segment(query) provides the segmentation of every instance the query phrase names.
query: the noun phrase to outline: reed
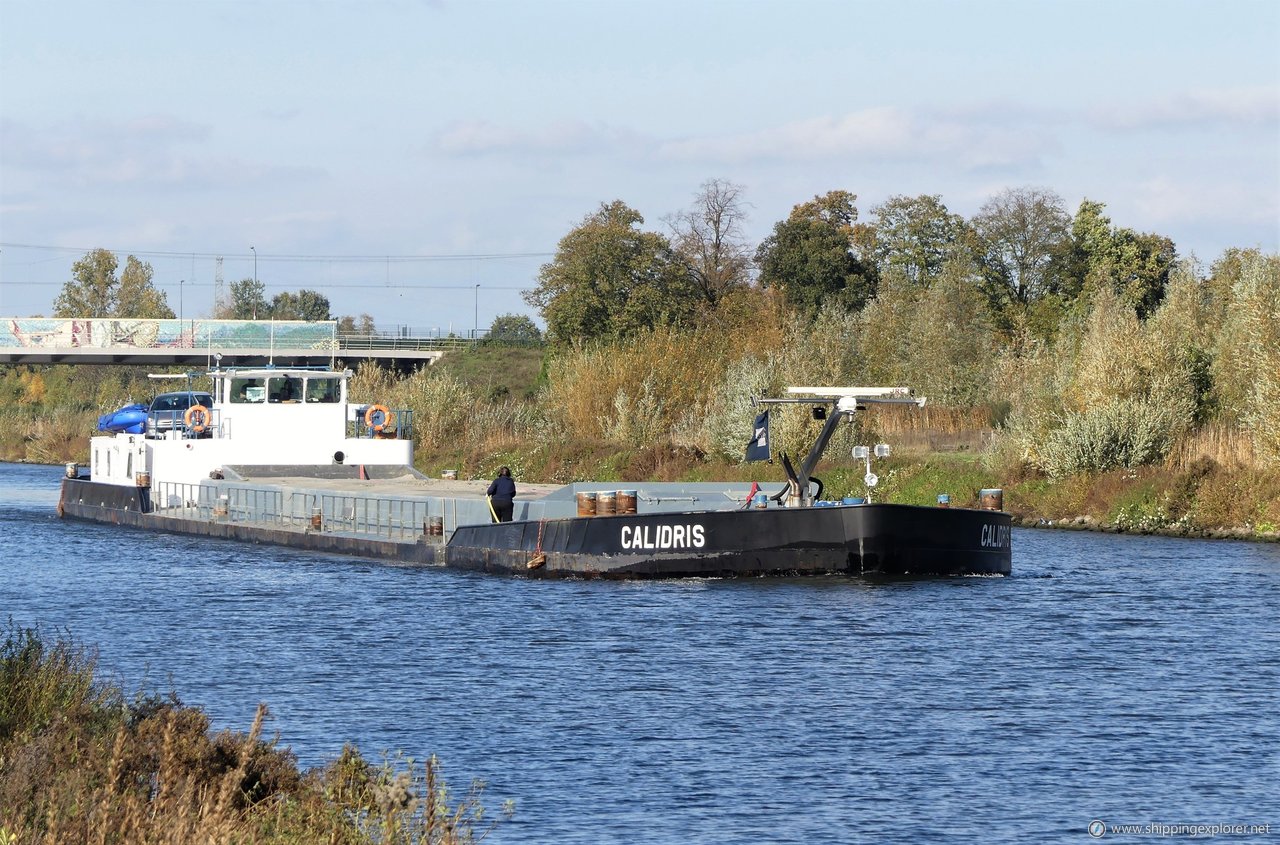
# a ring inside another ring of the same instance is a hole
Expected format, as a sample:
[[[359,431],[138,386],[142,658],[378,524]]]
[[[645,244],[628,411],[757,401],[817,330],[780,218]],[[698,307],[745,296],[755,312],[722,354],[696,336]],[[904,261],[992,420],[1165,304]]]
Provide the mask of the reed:
[[[260,705],[247,734],[226,731],[211,736],[208,719],[199,709],[182,706],[175,697],[137,696],[129,703],[119,687],[96,681],[94,655],[61,636],[49,644],[35,630],[18,628],[10,620],[0,659],[0,844],[47,845],[76,842],[104,845],[182,845],[189,843],[331,843],[335,845],[452,845],[481,841],[494,826],[484,813],[479,783],[460,796],[450,795],[434,756],[424,763],[394,757],[375,767],[351,747],[329,766],[301,773],[291,752],[261,738],[269,711]]]
[[[1187,469],[1202,461],[1207,460],[1224,467],[1237,469],[1254,467],[1258,464],[1251,433],[1237,427],[1216,421],[1182,437],[1175,443],[1166,459],[1166,465],[1179,469]]]

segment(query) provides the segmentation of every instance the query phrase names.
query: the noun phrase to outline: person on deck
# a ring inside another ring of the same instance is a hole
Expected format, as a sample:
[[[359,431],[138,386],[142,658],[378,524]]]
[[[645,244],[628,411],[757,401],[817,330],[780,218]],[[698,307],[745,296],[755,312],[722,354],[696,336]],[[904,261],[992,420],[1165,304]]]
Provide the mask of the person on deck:
[[[503,465],[498,472],[498,476],[492,481],[487,490],[487,494],[490,498],[492,507],[498,522],[507,522],[512,521],[516,488],[509,467]]]

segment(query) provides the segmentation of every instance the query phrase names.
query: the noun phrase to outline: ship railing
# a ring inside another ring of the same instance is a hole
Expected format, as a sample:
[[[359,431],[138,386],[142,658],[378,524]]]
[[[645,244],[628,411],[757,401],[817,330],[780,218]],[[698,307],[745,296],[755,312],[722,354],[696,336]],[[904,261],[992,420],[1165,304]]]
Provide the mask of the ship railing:
[[[371,438],[380,439],[412,440],[414,436],[414,415],[412,409],[406,408],[390,409],[386,423],[381,429],[375,429],[365,421],[365,411],[370,406],[362,406],[362,409],[348,425],[347,436],[359,439]]]
[[[448,537],[459,524],[456,500],[440,497],[410,499],[395,497],[347,495],[332,493],[292,491],[258,487],[203,483],[155,482],[152,486],[152,508],[155,513],[169,517],[349,533],[398,540],[414,540],[423,536]],[[433,526],[439,529],[436,535],[430,530]]]
[[[151,496],[153,512],[168,517],[206,520],[223,519],[233,522],[280,525],[291,522],[290,514],[283,507],[284,491],[250,487],[216,486],[205,483],[153,482]]]

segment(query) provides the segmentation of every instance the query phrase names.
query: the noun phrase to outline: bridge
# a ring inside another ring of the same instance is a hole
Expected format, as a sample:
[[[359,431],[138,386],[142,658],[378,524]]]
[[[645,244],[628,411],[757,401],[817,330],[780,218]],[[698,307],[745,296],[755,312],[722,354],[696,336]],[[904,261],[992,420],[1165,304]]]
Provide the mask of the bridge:
[[[390,333],[358,334],[339,333],[336,321],[198,320],[105,318],[0,318],[0,364],[100,364],[154,366],[178,365],[191,366],[352,366],[367,359],[405,371],[437,360],[448,351],[473,347],[476,338],[403,336]]]

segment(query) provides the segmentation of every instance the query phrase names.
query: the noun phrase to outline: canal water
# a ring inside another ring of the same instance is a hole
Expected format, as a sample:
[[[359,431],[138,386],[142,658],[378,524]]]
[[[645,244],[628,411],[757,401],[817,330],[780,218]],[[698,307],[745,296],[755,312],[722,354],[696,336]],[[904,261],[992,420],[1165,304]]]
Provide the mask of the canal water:
[[[1280,835],[1280,545],[1014,530],[1014,576],[869,584],[843,578],[718,580],[643,583],[540,581],[384,565],[371,561],[58,521],[54,513],[61,468],[0,464],[0,618],[69,634],[100,649],[101,664],[128,688],[173,689],[185,703],[202,706],[218,728],[248,729],[258,701],[269,704],[281,739],[308,765],[323,765],[351,741],[372,757],[385,750],[439,756],[453,785],[484,778],[488,807],[513,798],[517,814],[489,840],[498,843],[768,843],[1089,841],[1088,824],[1269,824]]]

